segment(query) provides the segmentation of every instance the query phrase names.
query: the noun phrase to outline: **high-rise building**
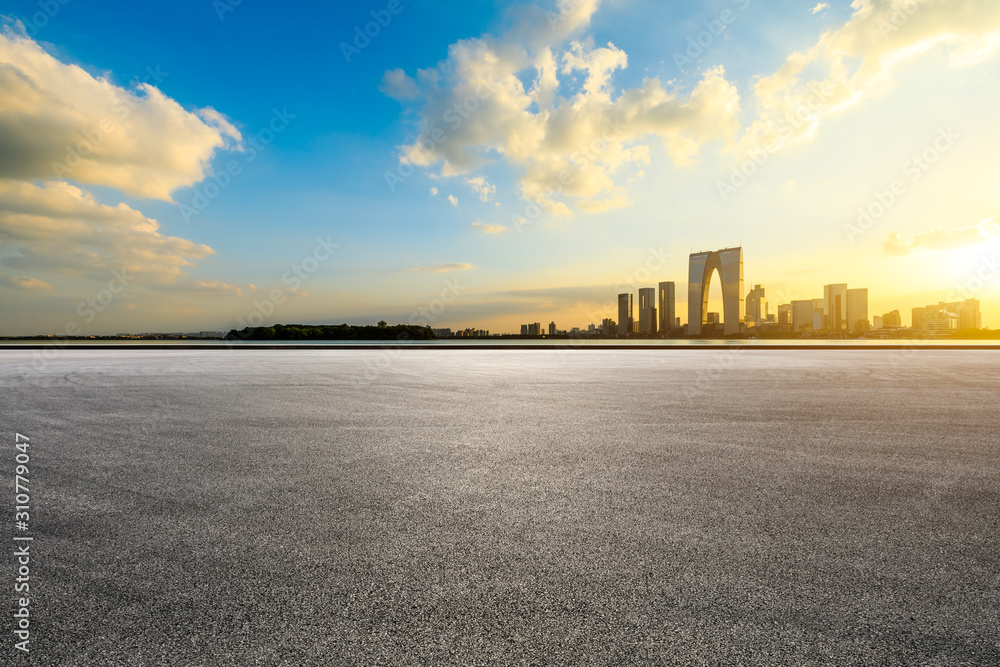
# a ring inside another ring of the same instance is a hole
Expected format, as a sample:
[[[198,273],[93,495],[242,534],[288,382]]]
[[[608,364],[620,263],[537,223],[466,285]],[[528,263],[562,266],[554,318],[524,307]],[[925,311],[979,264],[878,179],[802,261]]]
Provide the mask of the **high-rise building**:
[[[847,325],[848,331],[856,333],[863,333],[871,328],[868,318],[868,288],[847,289]]]
[[[791,325],[791,304],[782,304],[778,306],[777,323],[780,325]]]
[[[556,333],[556,325],[553,320],[553,322],[550,322],[548,329],[549,331],[549,335],[553,337]]]
[[[671,281],[666,282],[660,282],[658,286],[659,302],[658,308],[659,320],[659,332],[665,333],[675,326],[676,316],[675,291],[675,283]]]
[[[721,324],[720,314],[717,312],[708,312],[706,316],[707,324]]]
[[[618,294],[618,333],[623,336],[631,333],[633,328],[633,295],[629,293]]]
[[[656,301],[656,289],[652,288],[641,288],[639,291],[639,333],[646,334],[654,334],[657,330],[656,309],[655,305]]]
[[[831,284],[824,286],[823,313],[823,328],[830,330],[839,331],[848,329],[847,296],[847,284]]]
[[[532,323],[528,325],[528,335],[538,336],[541,335],[541,324],[537,322],[536,323]]]
[[[983,328],[979,301],[975,299],[967,299],[959,302],[941,302],[936,305],[929,305],[912,309],[912,328],[932,330],[932,327],[927,324],[928,318],[935,318],[935,325],[940,331],[941,319],[936,314],[942,311],[954,314],[957,319],[957,328],[962,330]]]
[[[793,332],[799,332],[804,331],[813,327],[814,300],[793,300],[790,305],[791,317],[791,326]]]
[[[892,328],[901,328],[902,326],[901,314],[897,309],[888,313],[885,313],[882,317],[882,327],[887,329]]]
[[[611,335],[617,333],[617,325],[615,321],[609,318],[605,318],[602,320],[601,333],[605,335]]]
[[[883,316],[872,316],[872,328],[877,330],[883,328]]]
[[[745,301],[745,320],[748,324],[759,324],[767,321],[768,317],[768,307],[765,295],[765,289],[758,283],[747,295]]]
[[[528,335],[528,325],[526,324],[522,324],[520,328],[520,335]]]

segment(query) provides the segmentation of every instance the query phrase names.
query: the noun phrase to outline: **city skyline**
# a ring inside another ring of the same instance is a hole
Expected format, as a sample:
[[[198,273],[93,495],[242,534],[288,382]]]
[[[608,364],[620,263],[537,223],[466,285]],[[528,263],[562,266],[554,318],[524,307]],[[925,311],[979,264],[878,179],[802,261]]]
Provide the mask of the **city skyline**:
[[[0,17],[0,64],[17,75],[0,80],[0,133],[9,148],[0,181],[0,335],[228,330],[259,317],[265,323],[418,322],[431,326],[517,332],[522,322],[598,323],[617,316],[616,296],[625,284],[656,290],[662,281],[682,286],[674,307],[683,320],[687,307],[686,256],[702,248],[746,247],[746,286],[765,285],[771,307],[817,297],[831,281],[868,287],[868,313],[885,313],[975,297],[982,303],[983,326],[998,326],[1000,299],[995,157],[1000,7],[976,1],[765,3],[719,0],[694,7],[635,0],[594,0],[484,3],[461,11],[393,0],[345,6],[290,5],[281,13],[250,4],[177,2],[168,14],[98,2],[83,5],[12,0]]]

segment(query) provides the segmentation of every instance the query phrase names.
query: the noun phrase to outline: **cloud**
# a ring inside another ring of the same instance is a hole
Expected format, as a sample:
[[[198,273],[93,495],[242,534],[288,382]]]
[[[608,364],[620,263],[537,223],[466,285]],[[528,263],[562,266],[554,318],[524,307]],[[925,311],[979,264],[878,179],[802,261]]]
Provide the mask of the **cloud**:
[[[459,203],[457,198],[453,195],[449,195],[448,200],[454,207],[459,208]]]
[[[737,152],[746,155],[766,148],[769,152],[808,141],[814,136],[823,119],[855,106],[871,96],[881,94],[893,87],[895,70],[902,64],[935,51],[945,53],[953,66],[966,66],[992,58],[1000,49],[1000,3],[974,0],[853,0],[853,15],[846,23],[822,34],[814,46],[803,53],[791,53],[776,72],[757,80],[752,94],[758,116],[741,139]]]
[[[896,256],[904,256],[912,254],[920,250],[945,250],[976,245],[997,237],[1000,233],[1000,225],[993,218],[989,218],[976,225],[957,229],[951,229],[945,226],[938,227],[928,232],[917,235],[909,240],[904,240],[899,232],[895,232],[888,235],[883,244],[883,250],[888,254]]]
[[[421,267],[407,268],[406,272],[440,273],[443,273],[455,271],[460,271],[474,269],[473,265],[466,263],[451,263],[449,264],[439,264],[428,267]]]
[[[437,196],[439,192],[438,188],[436,187],[431,187],[430,190],[430,194],[433,196]]]
[[[479,195],[480,200],[483,202],[489,202],[492,196],[495,194],[496,190],[495,186],[487,182],[483,176],[475,176],[477,177],[468,178],[464,181]]]
[[[620,91],[613,83],[614,74],[628,65],[627,54],[612,43],[596,47],[582,34],[599,5],[599,0],[560,2],[561,12],[526,6],[513,11],[513,26],[502,34],[462,40],[450,45],[447,58],[430,69],[418,70],[415,78],[407,77],[406,89],[420,91],[411,104],[421,118],[421,128],[414,140],[400,148],[402,162],[431,170],[436,176],[447,177],[472,173],[491,162],[502,161],[519,172],[520,195],[557,216],[573,216],[574,210],[597,211],[625,206],[630,202],[619,182],[650,161],[650,141],[660,142],[677,165],[690,164],[707,141],[735,141],[738,134],[739,95],[719,67],[707,71],[688,94],[666,87],[657,79],[646,79],[640,87]],[[398,80],[398,71],[393,69],[392,80]]]
[[[0,172],[0,178],[31,180],[67,178],[83,183],[112,187],[135,196],[172,201],[170,193],[203,180],[215,151],[237,147],[242,134],[221,114],[210,108],[189,111],[148,83],[139,83],[131,90],[120,87],[103,77],[96,78],[77,65],[64,64],[46,52],[36,42],[7,26],[0,29]],[[154,79],[168,76],[156,69]]]
[[[505,226],[496,224],[488,224],[477,221],[470,224],[472,228],[478,228],[482,233],[490,235],[503,233],[508,230]]]
[[[32,183],[0,180],[0,234],[6,235],[5,243],[8,253],[0,259],[0,264],[23,270],[38,270],[76,277],[107,279],[113,270],[140,277],[150,284],[177,284],[186,276],[185,269],[194,266],[194,261],[215,254],[210,247],[177,237],[165,236],[159,232],[159,223],[123,203],[113,206],[99,204],[89,192],[62,181],[53,181],[38,185]]]
[[[829,8],[828,4],[824,2],[819,2],[816,6],[812,8],[811,12],[814,16],[824,10]]]
[[[52,284],[40,279],[22,275],[20,276],[10,276],[0,275],[0,286],[15,289],[33,291],[51,291],[53,288]]]
[[[419,94],[419,88],[405,73],[402,69],[397,68],[385,72],[379,90],[388,96],[398,100],[406,100],[416,98]]]

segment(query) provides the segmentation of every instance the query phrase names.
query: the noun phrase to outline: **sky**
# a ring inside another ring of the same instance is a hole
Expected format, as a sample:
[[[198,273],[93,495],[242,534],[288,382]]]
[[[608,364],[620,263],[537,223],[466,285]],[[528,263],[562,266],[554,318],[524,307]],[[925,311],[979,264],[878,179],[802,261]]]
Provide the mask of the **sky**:
[[[820,2],[713,0],[697,3],[644,0],[476,1],[377,0],[339,3],[178,0],[170,4],[9,0],[0,6],[0,335],[213,331],[276,323],[402,323],[517,333],[522,323],[555,321],[561,330],[617,318],[616,294],[675,280],[678,314],[686,322],[687,258],[691,252],[743,246],[746,287],[764,284],[770,306],[822,296],[825,283],[869,288],[869,315],[900,309],[907,325],[912,307],[967,298],[981,300],[984,326],[1000,329],[1000,188],[996,187],[1000,141],[1000,3],[977,0],[865,0]],[[721,311],[721,289],[715,284],[710,307]]]

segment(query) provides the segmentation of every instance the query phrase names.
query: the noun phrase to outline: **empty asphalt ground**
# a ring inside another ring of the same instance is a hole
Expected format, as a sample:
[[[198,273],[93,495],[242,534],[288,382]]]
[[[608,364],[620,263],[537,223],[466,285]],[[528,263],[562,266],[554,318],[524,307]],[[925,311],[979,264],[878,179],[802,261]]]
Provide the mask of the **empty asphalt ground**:
[[[2,581],[8,602],[1,663],[53,665],[413,665],[417,664],[922,665],[998,665],[1000,655],[1000,351],[836,351],[690,350],[639,351],[65,350],[41,364],[36,352],[0,349],[0,462],[5,520]],[[26,659],[12,648],[15,432],[31,437],[31,654]]]

